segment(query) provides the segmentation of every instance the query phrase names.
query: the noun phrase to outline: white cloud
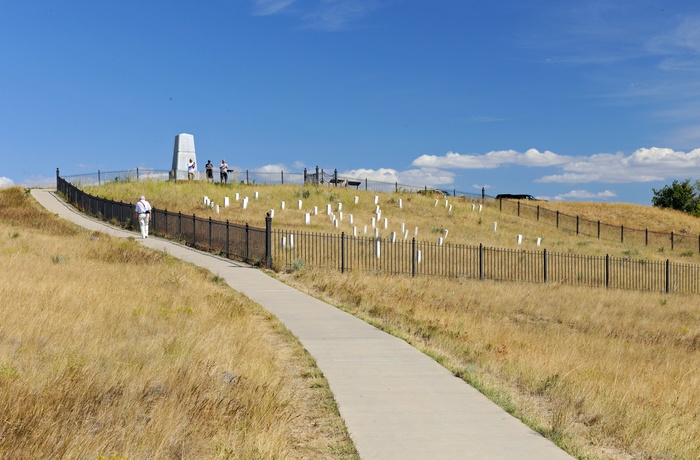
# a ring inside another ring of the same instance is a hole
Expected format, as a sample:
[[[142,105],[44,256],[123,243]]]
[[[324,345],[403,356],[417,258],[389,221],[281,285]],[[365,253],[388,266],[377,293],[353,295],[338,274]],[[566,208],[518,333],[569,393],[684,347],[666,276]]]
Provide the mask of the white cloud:
[[[442,156],[430,155],[423,155],[415,159],[412,164],[423,168],[454,169],[493,169],[501,166],[512,165],[527,167],[551,167],[561,169],[560,173],[546,175],[534,181],[541,183],[568,183],[572,184],[597,182],[604,183],[640,183],[679,178],[700,176],[700,148],[686,153],[667,148],[652,147],[639,149],[628,156],[621,152],[612,154],[602,153],[586,156],[570,156],[560,155],[549,151],[541,152],[533,148],[523,153],[512,150],[494,151],[481,155],[466,155],[450,152]]]
[[[448,171],[431,168],[412,169],[404,171],[398,171],[394,169],[386,168],[381,168],[376,170],[370,169],[358,169],[345,171],[338,174],[344,177],[362,179],[366,179],[379,182],[394,183],[398,182],[399,184],[421,186],[425,185],[430,186],[434,186],[450,184],[454,182],[454,174]]]
[[[256,169],[255,172],[270,173],[275,173],[285,171],[285,170],[290,171],[282,164],[269,164]]]
[[[523,153],[512,150],[492,151],[482,155],[464,155],[453,152],[449,152],[443,156],[429,155],[423,155],[415,159],[412,163],[413,166],[453,169],[491,169],[508,164],[513,164],[523,166],[530,166],[541,167],[559,165],[569,162],[571,157],[561,156],[549,151],[541,152],[535,149],[530,149]]]
[[[9,178],[2,176],[4,177],[0,177],[0,188],[13,186],[14,184],[14,182]]]
[[[574,199],[575,200],[581,200],[604,199],[613,198],[617,196],[615,192],[607,190],[600,192],[591,192],[584,190],[572,190],[568,192],[558,195],[553,198],[553,201],[566,201]]]

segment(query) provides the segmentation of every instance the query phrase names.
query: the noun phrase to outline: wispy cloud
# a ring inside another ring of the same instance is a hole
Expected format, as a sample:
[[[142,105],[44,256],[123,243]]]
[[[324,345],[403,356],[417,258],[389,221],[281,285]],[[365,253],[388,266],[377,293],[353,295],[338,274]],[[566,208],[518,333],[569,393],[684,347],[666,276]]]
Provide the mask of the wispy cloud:
[[[0,177],[0,188],[5,187],[13,186],[14,184],[13,180],[7,177]]]
[[[253,14],[261,16],[273,15],[281,12],[297,1],[295,0],[254,0],[254,5]]]
[[[347,29],[351,23],[365,16],[372,11],[381,7],[381,0],[316,0],[302,3],[295,0],[254,0],[253,13],[260,16],[265,16],[283,13],[292,14],[298,18],[302,26],[307,28],[326,31],[339,31]]]

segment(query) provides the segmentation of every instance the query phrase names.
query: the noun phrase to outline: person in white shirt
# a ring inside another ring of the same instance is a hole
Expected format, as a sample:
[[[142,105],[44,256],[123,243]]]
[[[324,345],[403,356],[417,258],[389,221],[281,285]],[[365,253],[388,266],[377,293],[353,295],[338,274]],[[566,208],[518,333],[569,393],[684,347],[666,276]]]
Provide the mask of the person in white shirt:
[[[222,161],[220,167],[220,179],[221,183],[227,183],[228,175],[228,171],[229,167],[225,159],[222,159]]]
[[[190,158],[187,165],[188,176],[188,180],[193,180],[194,178],[194,173],[196,169],[196,165],[193,159],[191,158]]]
[[[151,212],[152,208],[149,202],[145,200],[145,196],[141,195],[140,200],[136,204],[135,209],[136,215],[137,213],[141,233],[143,239],[148,238],[149,224],[152,217]]]

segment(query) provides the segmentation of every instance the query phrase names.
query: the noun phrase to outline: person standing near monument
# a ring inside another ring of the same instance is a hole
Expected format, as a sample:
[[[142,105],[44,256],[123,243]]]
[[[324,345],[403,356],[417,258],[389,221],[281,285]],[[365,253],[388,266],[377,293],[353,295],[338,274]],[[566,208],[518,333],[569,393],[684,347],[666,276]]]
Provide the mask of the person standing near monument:
[[[151,212],[152,208],[149,202],[145,200],[145,196],[141,195],[140,200],[136,203],[135,212],[138,218],[140,229],[142,235],[142,239],[148,238],[149,225],[151,218]]]
[[[208,160],[205,166],[207,181],[213,183],[214,181],[213,177],[213,173],[214,167],[210,160]]]
[[[196,169],[196,165],[193,159],[191,158],[190,158],[187,165],[188,176],[188,180],[193,180],[194,178],[194,173]]]
[[[220,166],[220,179],[221,183],[227,183],[229,166],[227,164],[225,159],[222,159]]]

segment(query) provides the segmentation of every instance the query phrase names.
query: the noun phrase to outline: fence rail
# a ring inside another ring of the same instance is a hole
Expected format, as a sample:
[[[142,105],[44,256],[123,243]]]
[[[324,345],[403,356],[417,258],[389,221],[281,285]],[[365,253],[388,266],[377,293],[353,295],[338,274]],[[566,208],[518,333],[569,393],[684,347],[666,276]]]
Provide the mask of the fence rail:
[[[342,272],[361,271],[416,276],[435,276],[470,279],[564,284],[568,285],[674,293],[700,293],[700,266],[659,261],[638,260],[605,256],[593,256],[534,251],[454,244],[442,244],[413,240],[392,240],[388,238],[357,237],[340,234],[329,234],[272,229],[272,219],[268,214],[265,228],[261,228],[153,209],[152,233],[222,256],[269,268],[292,269],[304,266],[337,270]],[[72,204],[83,212],[128,229],[136,229],[138,224],[134,215],[133,204],[114,201],[91,196],[57,174],[57,189]],[[540,217],[547,213],[563,225],[576,226],[576,220],[539,209]],[[579,219],[577,229],[582,230]]]
[[[700,235],[696,236],[683,232],[657,232],[646,229],[629,228],[622,225],[616,226],[575,216],[565,214],[542,207],[508,199],[499,199],[499,211],[514,214],[520,217],[537,221],[554,226],[564,231],[578,235],[582,235],[604,240],[637,245],[651,246],[666,249],[687,251],[700,253]]]

